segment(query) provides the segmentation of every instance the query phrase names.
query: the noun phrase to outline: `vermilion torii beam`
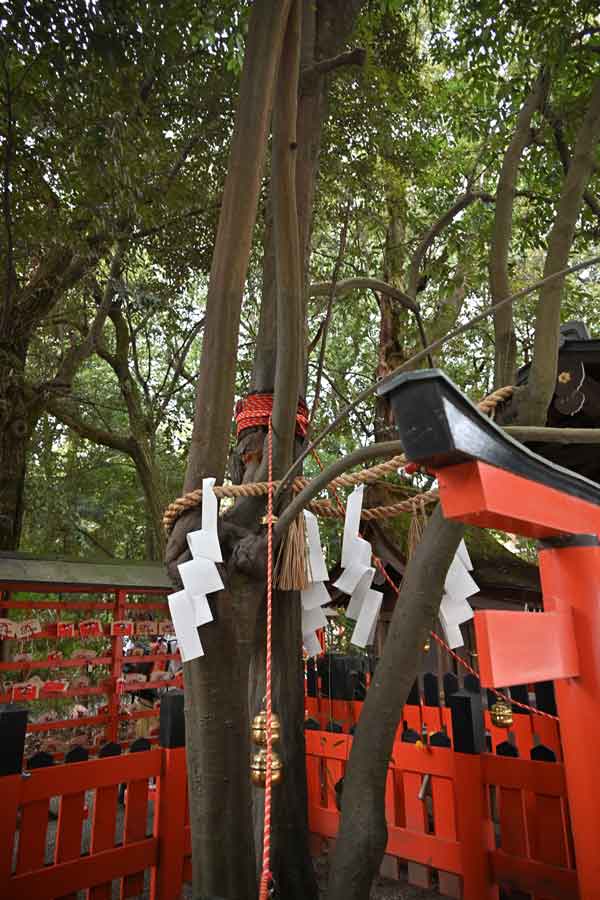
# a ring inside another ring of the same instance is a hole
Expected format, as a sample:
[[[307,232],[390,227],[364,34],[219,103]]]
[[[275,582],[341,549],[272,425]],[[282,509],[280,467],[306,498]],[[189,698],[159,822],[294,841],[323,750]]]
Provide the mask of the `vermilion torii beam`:
[[[545,612],[541,614],[488,611],[474,615],[482,683],[487,688],[554,679],[559,716],[581,900],[597,900],[600,896],[600,854],[596,845],[600,828],[600,788],[598,782],[597,748],[600,742],[600,486],[548,462],[519,445],[480,413],[440,371],[435,370],[404,374],[381,386],[379,393],[389,395],[406,456],[437,474],[444,515],[484,527],[492,527],[543,540],[539,555]]]

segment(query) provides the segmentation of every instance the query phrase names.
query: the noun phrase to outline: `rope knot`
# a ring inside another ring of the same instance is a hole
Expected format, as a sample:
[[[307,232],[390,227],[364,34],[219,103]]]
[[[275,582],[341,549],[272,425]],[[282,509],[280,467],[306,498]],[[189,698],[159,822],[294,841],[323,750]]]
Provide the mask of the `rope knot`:
[[[235,407],[235,415],[238,440],[241,433],[246,429],[253,427],[268,427],[273,405],[273,395],[269,393],[251,393],[245,398],[239,400]],[[296,434],[301,437],[306,437],[309,421],[308,417],[309,413],[307,405],[303,399],[299,397],[296,418]]]

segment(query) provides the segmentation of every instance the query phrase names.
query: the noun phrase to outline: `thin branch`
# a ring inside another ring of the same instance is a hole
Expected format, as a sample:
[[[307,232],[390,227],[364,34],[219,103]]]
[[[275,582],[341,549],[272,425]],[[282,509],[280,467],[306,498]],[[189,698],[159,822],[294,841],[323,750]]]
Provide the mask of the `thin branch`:
[[[363,66],[366,60],[367,54],[365,48],[356,48],[352,50],[344,52],[334,57],[318,61],[313,65],[302,70],[301,77],[301,89],[304,89],[307,85],[312,84],[317,77],[325,75],[342,67],[352,65]]]
[[[563,124],[559,118],[549,109],[547,116],[551,124],[557,149],[565,176],[569,169],[571,160],[567,143],[564,135]],[[584,193],[584,200],[592,212],[600,219],[600,203],[594,194],[588,188]]]
[[[351,204],[348,198],[340,232],[338,254],[333,268],[331,284],[325,316],[323,324],[315,384],[314,398],[310,418],[309,425],[312,423],[318,409],[322,375],[323,371],[327,338],[333,307],[338,279],[346,249]]]
[[[404,306],[414,312],[418,309],[417,303],[401,290],[379,279],[364,277],[357,277],[340,281],[333,285],[335,297],[342,297],[354,290],[365,290],[370,289],[382,293],[399,302]],[[329,296],[333,286],[331,282],[316,282],[310,285],[309,292],[309,297]]]
[[[204,315],[192,328],[184,340],[180,348],[174,353],[162,383],[155,396],[157,398],[162,395],[163,399],[159,405],[157,411],[159,419],[164,415],[167,406],[176,390],[178,380],[182,377],[186,378],[185,368],[185,364],[194,340],[200,332],[204,326],[205,320]],[[165,386],[171,366],[173,366],[173,371],[168,387],[165,391]],[[190,382],[194,379],[190,376],[186,380]]]
[[[72,522],[73,526],[77,532],[79,532],[90,544],[103,552],[108,557],[114,559],[116,555],[110,551],[90,532],[77,522]]]
[[[324,469],[303,488],[280,514],[274,529],[274,539],[280,539],[285,535],[289,526],[300,512],[336,477],[365,461],[380,457],[390,457],[402,453],[402,444],[397,440],[384,442],[380,442],[360,448],[333,463]]]
[[[542,443],[575,444],[600,444],[600,428],[570,428],[523,426],[506,426],[503,430],[522,443],[530,443],[537,442]]]
[[[446,227],[452,223],[459,213],[478,200],[487,203],[494,203],[494,196],[486,192],[468,190],[455,201],[431,226],[421,238],[415,250],[412,254],[407,276],[407,295],[414,301],[416,297],[422,264],[429,248]]]

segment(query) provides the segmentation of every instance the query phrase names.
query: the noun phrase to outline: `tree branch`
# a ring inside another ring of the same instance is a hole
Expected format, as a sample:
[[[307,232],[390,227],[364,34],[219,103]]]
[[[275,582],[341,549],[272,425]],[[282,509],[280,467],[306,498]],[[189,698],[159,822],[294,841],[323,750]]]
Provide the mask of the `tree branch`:
[[[335,297],[342,297],[354,290],[366,290],[370,289],[384,294],[397,301],[410,310],[414,312],[418,311],[418,304],[403,291],[378,279],[363,277],[356,277],[337,282],[334,286],[329,282],[316,282],[310,285],[309,296],[313,297],[324,296],[329,296],[333,287]]]
[[[338,254],[333,268],[331,286],[323,326],[320,330],[322,334],[315,383],[314,398],[310,418],[311,424],[318,408],[322,375],[323,371],[327,338],[332,312],[338,278],[346,248],[351,201],[348,199],[340,233]]]
[[[570,154],[564,134],[563,126],[558,116],[549,110],[548,115],[551,125],[557,149],[565,176],[568,172],[570,164]],[[594,194],[586,188],[583,196],[585,201],[592,212],[600,219],[600,203]]]
[[[296,189],[296,133],[302,0],[293,0],[283,44],[276,85],[273,118],[272,163],[272,191],[277,297],[277,351],[272,419],[273,427],[273,473],[275,478],[290,465],[293,456],[295,433],[296,414],[301,382],[303,327],[302,277],[301,272]]]
[[[593,84],[590,101],[577,135],[572,160],[565,178],[554,224],[550,233],[544,271],[545,277],[560,271],[566,266],[583,200],[583,196],[594,165],[596,147],[600,138],[600,77]],[[523,393],[523,403],[518,416],[523,424],[543,425],[546,421],[548,407],[555,389],[559,343],[560,310],[565,276],[554,280],[541,289],[537,306],[536,323],[532,361],[528,382]]]
[[[47,403],[47,411],[59,421],[84,438],[93,442],[132,456],[135,451],[135,441],[131,438],[106,430],[95,427],[69,410],[60,400],[53,398]]]
[[[535,113],[543,104],[549,88],[549,74],[543,69],[519,112],[514,132],[504,156],[497,186],[494,221],[490,246],[489,265],[490,290],[493,304],[510,293],[508,269],[515,190],[521,159],[525,148],[530,142],[532,120]],[[513,382],[516,365],[517,348],[513,325],[512,307],[508,304],[493,315],[495,342],[494,385],[499,387]]]
[[[575,444],[600,444],[600,428],[576,428],[521,426],[507,426],[503,429],[514,438],[522,443],[532,443],[537,442],[542,443]]]
[[[332,464],[323,470],[303,488],[282,512],[273,530],[274,536],[279,540],[284,536],[289,526],[299,513],[328,485],[331,480],[351,468],[372,458],[393,456],[402,453],[402,444],[397,440],[381,442],[360,448]]]
[[[311,66],[302,70],[301,75],[300,84],[302,90],[307,85],[312,83],[317,77],[322,76],[345,66],[352,65],[363,66],[367,57],[367,51],[363,48],[357,48],[342,53],[334,57],[318,61]]]
[[[124,248],[120,245],[113,255],[102,298],[91,326],[87,334],[79,344],[72,345],[64,356],[56,374],[50,383],[39,385],[39,392],[57,391],[62,394],[69,393],[72,387],[73,380],[82,363],[91,355],[94,350],[112,306],[115,293],[115,283],[120,273],[122,266]]]
[[[495,201],[493,196],[486,192],[469,190],[464,194],[459,196],[453,204],[436,220],[422,237],[411,257],[407,275],[407,296],[414,301],[416,299],[422,264],[426,254],[432,244],[445,228],[452,223],[459,213],[478,200],[488,203]]]

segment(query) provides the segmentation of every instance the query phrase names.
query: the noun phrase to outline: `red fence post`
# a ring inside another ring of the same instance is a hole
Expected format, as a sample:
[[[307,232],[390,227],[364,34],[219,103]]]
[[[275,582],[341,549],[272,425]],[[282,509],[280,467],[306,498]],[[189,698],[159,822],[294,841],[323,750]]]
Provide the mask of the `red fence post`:
[[[579,673],[577,677],[555,680],[555,687],[564,756],[564,762],[581,900],[592,900],[600,894],[600,854],[598,850],[598,835],[600,831],[600,789],[598,785],[598,744],[600,740],[600,658],[598,652],[600,629],[600,547],[594,535],[574,535],[569,545],[547,542],[539,554],[540,568],[545,609],[560,612],[572,611],[572,625],[579,658]]]
[[[110,719],[105,734],[108,741],[117,742],[119,738],[119,713],[121,697],[117,691],[118,681],[122,674],[123,656],[123,640],[122,636],[114,635],[111,640],[111,654],[112,658],[111,671],[111,690],[108,701]],[[118,588],[115,593],[115,602],[113,610],[113,621],[123,620],[125,613],[126,591]]]
[[[22,771],[28,711],[12,704],[0,705],[0,795],[2,807],[0,818],[0,898],[9,898],[11,893],[10,881],[12,872],[14,842],[17,828],[17,815],[21,791]]]
[[[461,690],[448,697],[452,715],[457,833],[460,842],[463,884],[463,900],[499,900],[498,886],[494,884],[489,856],[492,836],[492,824],[489,814],[480,756],[485,747],[485,738],[481,695]]]
[[[158,864],[152,870],[150,900],[175,900],[180,896],[183,882],[187,793],[187,777],[186,772],[183,691],[170,691],[162,698],[160,712],[160,744],[163,755],[162,771],[156,786],[154,825],[154,835],[158,840]]]

